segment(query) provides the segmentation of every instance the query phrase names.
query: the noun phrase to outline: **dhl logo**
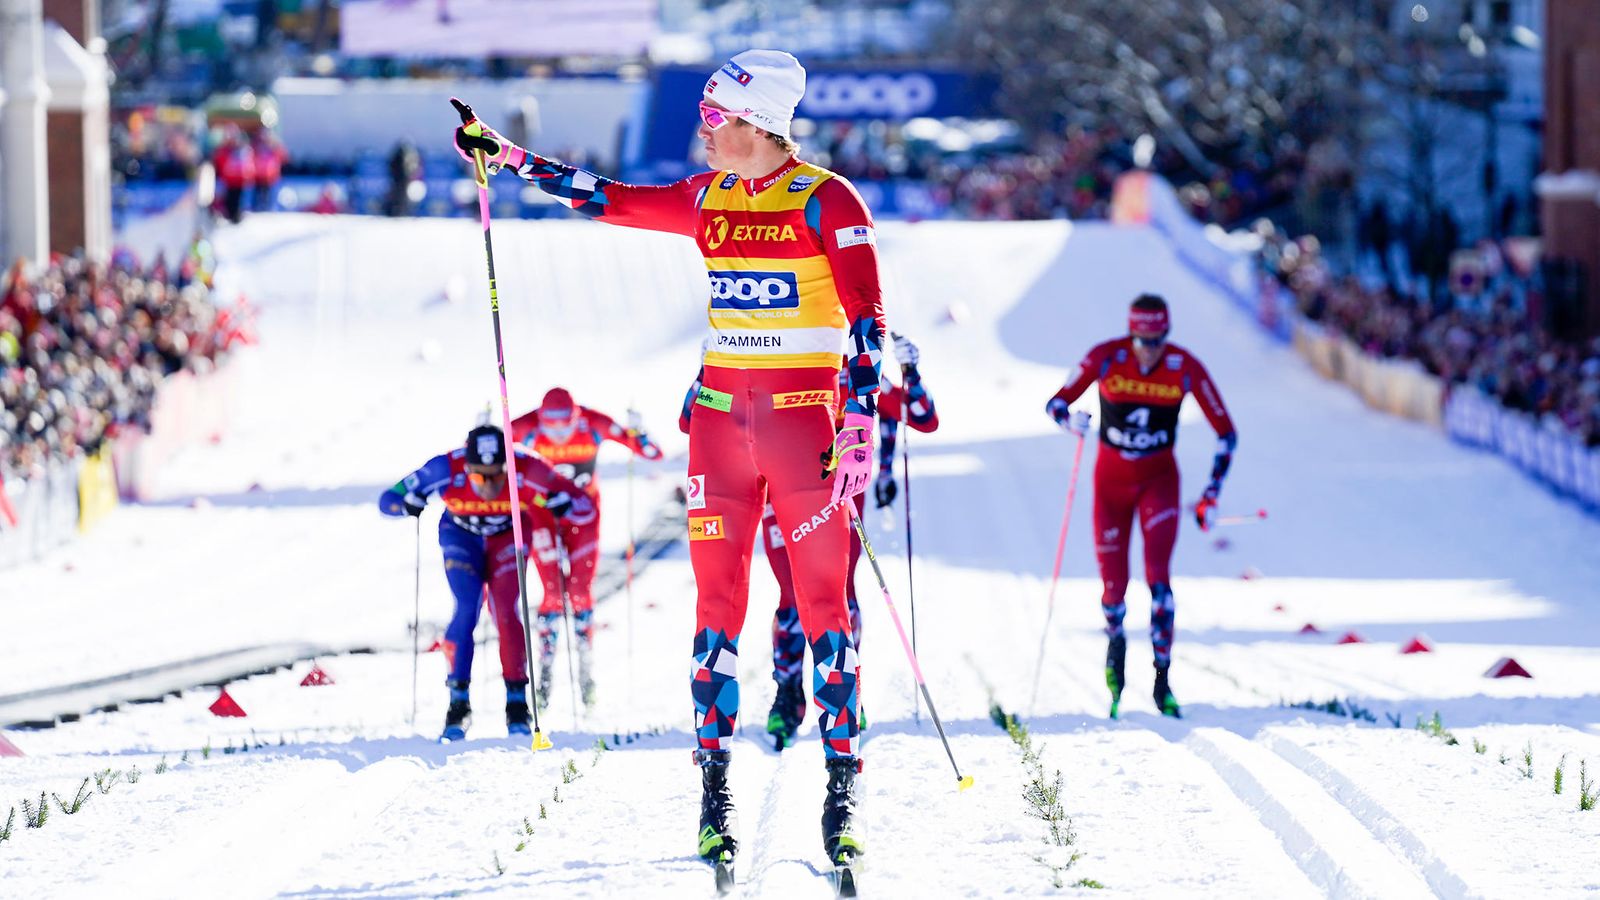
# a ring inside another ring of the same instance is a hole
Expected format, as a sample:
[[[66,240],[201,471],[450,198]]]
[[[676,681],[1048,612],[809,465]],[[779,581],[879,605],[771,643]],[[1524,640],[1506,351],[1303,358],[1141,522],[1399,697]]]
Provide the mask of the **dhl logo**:
[[[1108,393],[1140,398],[1149,398],[1174,401],[1181,400],[1183,390],[1179,385],[1137,380],[1118,375],[1113,375],[1103,381],[1102,387]]]
[[[800,392],[779,393],[773,395],[773,409],[786,409],[810,406],[825,406],[830,404],[835,394],[831,391],[798,391]]]
[[[711,516],[707,517],[690,517],[688,521],[689,525],[689,540],[693,542],[698,541],[721,540],[725,537],[722,516]]]
[[[510,511],[510,503],[505,500],[472,500],[457,498],[445,498],[445,505],[450,513],[460,515],[508,515]]]

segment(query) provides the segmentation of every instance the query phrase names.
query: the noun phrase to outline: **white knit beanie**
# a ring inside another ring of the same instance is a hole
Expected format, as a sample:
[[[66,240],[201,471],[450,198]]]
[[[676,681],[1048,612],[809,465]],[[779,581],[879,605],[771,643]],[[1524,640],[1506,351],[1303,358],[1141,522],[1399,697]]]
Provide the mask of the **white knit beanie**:
[[[806,72],[797,59],[787,52],[772,50],[749,50],[736,55],[709,78],[704,89],[704,97],[716,101],[734,113],[748,111],[743,118],[765,131],[787,138],[796,107],[805,92]]]

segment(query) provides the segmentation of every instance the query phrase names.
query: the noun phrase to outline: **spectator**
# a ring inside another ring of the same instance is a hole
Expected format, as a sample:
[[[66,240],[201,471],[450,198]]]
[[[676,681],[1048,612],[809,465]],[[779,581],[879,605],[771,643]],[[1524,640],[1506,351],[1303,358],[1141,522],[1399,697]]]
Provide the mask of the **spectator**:
[[[231,222],[237,223],[241,220],[245,190],[253,185],[256,179],[254,153],[251,145],[236,126],[229,125],[226,129],[223,139],[213,154],[213,162],[222,191],[219,196],[222,214]]]
[[[257,134],[253,143],[254,175],[254,184],[252,208],[256,211],[269,211],[275,209],[277,188],[282,175],[282,168],[288,157],[287,151],[280,140],[268,129],[262,128]]]
[[[1351,340],[1365,352],[1375,357],[1413,360],[1449,384],[1473,386],[1508,408],[1533,415],[1546,427],[1570,433],[1590,447],[1600,447],[1600,337],[1585,345],[1559,340],[1529,317],[1528,310],[1538,306],[1534,279],[1497,263],[1495,255],[1483,247],[1487,280],[1480,295],[1456,295],[1444,289],[1431,296],[1426,288],[1411,294],[1388,286],[1370,288],[1354,276],[1331,277],[1312,238],[1290,243],[1265,228],[1264,267],[1291,287],[1302,315]],[[1432,268],[1434,257],[1447,258],[1452,251],[1441,241],[1453,230],[1447,216],[1437,216],[1423,266]]]
[[[48,461],[94,451],[116,427],[146,427],[160,380],[179,371],[203,373],[213,368],[228,343],[248,338],[248,310],[220,323],[207,286],[199,280],[183,285],[142,272],[121,254],[109,267],[89,263],[77,256],[56,259],[34,276],[19,259],[0,281],[0,469],[25,475]]]

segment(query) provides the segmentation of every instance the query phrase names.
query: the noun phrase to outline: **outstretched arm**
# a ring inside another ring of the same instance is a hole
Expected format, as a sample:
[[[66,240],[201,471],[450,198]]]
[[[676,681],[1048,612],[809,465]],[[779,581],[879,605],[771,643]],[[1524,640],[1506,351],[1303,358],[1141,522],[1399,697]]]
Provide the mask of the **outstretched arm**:
[[[378,499],[379,511],[388,516],[420,516],[430,496],[448,484],[450,477],[449,456],[442,454],[431,459],[420,468],[409,474],[399,482],[382,493]]]
[[[601,441],[608,440],[624,445],[634,453],[647,459],[656,460],[662,458],[662,452],[642,430],[631,427],[625,428],[607,415],[585,408],[584,412]]]

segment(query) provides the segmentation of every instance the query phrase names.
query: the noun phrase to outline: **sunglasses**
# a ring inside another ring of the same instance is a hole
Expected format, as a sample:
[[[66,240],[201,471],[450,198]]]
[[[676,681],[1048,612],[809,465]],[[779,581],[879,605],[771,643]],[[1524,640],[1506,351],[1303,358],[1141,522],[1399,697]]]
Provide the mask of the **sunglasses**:
[[[1143,349],[1156,349],[1164,346],[1167,341],[1167,335],[1163,334],[1155,337],[1142,337],[1135,335],[1130,337],[1134,346]]]
[[[497,481],[504,478],[505,473],[503,469],[500,469],[489,472],[479,471],[469,471],[466,473],[469,484],[475,488],[480,488],[493,481]]]
[[[703,100],[699,102],[699,112],[701,120],[709,130],[716,131],[726,125],[732,120],[748,115],[753,110],[747,109],[740,111],[729,110],[711,106]]]

